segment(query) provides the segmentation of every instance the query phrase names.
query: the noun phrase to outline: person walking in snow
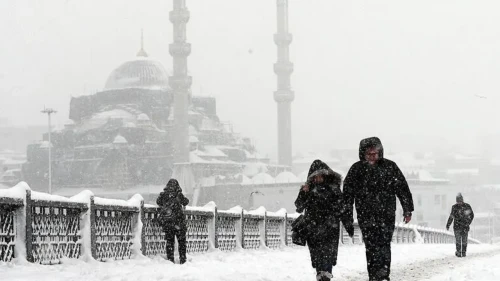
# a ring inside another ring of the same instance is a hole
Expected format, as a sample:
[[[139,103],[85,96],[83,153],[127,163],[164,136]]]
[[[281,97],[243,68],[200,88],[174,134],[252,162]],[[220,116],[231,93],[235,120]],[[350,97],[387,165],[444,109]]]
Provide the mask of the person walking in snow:
[[[320,160],[315,160],[310,167],[306,184],[302,185],[295,203],[297,213],[305,212],[304,217],[308,234],[306,238],[307,243],[310,253],[312,267],[316,269],[317,274],[316,278],[320,281],[329,281],[332,277],[332,268],[336,265],[340,232],[340,220],[346,223],[344,225],[351,238],[354,233],[353,224],[343,217],[343,210],[342,193],[340,189],[341,179],[340,175],[329,168],[328,165]]]
[[[404,223],[410,222],[412,213],[414,209],[412,195],[406,180],[396,163],[385,158],[382,144],[379,138],[373,137],[361,140],[359,148],[359,161],[352,165],[345,179],[343,189],[344,200],[346,205],[346,213],[352,223],[353,219],[353,205],[355,204],[358,221],[362,234],[366,250],[367,268],[370,281],[390,280],[391,252],[391,243],[395,226],[396,196],[399,200],[403,209]]]
[[[165,233],[167,258],[169,261],[174,262],[174,250],[175,238],[177,238],[180,261],[181,265],[186,262],[186,237],[187,229],[184,212],[184,206],[189,205],[189,200],[183,195],[181,187],[176,179],[170,179],[163,191],[160,194],[156,201],[159,208],[159,221]]]
[[[453,227],[456,241],[456,250],[455,255],[458,257],[465,257],[466,255],[469,227],[472,222],[474,218],[474,213],[470,205],[464,202],[463,195],[459,192],[456,198],[456,203],[452,207],[451,213],[447,223],[446,228],[448,231],[452,222],[455,223]]]

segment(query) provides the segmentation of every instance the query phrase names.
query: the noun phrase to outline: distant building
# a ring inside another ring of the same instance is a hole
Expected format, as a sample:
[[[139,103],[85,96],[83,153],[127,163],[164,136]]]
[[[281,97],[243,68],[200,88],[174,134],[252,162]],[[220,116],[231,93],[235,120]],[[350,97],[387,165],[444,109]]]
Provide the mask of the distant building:
[[[52,144],[48,143],[47,133],[43,138],[44,142],[27,145],[27,161],[22,168],[25,179],[35,189],[44,189],[48,183],[48,146],[52,145],[53,184],[55,192],[63,188],[81,188],[127,189],[142,185],[164,185],[172,175],[174,162],[173,149],[173,106],[174,102],[172,92],[169,87],[167,72],[159,62],[149,58],[142,48],[135,59],[124,63],[111,72],[102,91],[92,95],[73,97],[70,103],[70,123],[62,129],[52,132]],[[231,178],[240,173],[250,164],[260,163],[275,174],[283,171],[285,167],[274,168],[269,165],[269,159],[258,154],[249,139],[240,137],[232,131],[231,127],[221,122],[217,114],[215,97],[191,96],[188,116],[189,126],[190,164],[197,181],[205,177],[216,175]]]

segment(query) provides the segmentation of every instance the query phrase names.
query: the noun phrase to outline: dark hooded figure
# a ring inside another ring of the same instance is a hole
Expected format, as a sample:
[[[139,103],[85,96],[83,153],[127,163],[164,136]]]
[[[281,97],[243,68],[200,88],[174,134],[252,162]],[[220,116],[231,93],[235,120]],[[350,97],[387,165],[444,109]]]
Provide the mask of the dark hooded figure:
[[[300,213],[305,211],[304,215],[308,232],[306,240],[309,248],[312,265],[317,271],[317,280],[323,281],[327,281],[331,279],[332,267],[336,265],[340,231],[340,220],[347,223],[343,224],[352,238],[354,231],[353,225],[343,215],[342,193],[340,189],[341,180],[341,176],[329,168],[327,164],[319,160],[315,160],[312,164],[309,171],[307,181],[302,187],[295,202],[296,211]]]
[[[391,242],[395,226],[396,196],[402,204],[404,220],[407,224],[411,219],[411,213],[414,209],[412,195],[404,175],[393,161],[384,158],[382,142],[377,137],[364,139],[360,142],[359,155],[360,160],[352,165],[345,179],[343,189],[344,200],[346,205],[346,212],[352,223],[353,217],[353,204],[355,204],[358,221],[366,248],[367,268],[370,281],[390,280],[391,250]]]
[[[167,258],[169,261],[174,262],[174,250],[175,238],[177,238],[180,261],[181,265],[186,262],[186,235],[187,229],[184,212],[184,206],[188,205],[189,201],[182,193],[182,190],[177,180],[173,179],[170,179],[163,191],[160,194],[156,201],[159,208],[159,221],[165,233]]]
[[[455,253],[457,257],[465,257],[466,255],[469,227],[472,222],[474,218],[474,214],[472,209],[470,205],[464,202],[462,194],[458,193],[456,200],[457,203],[453,205],[450,216],[447,223],[446,228],[448,230],[452,222],[455,223],[453,227],[456,240],[456,253]]]

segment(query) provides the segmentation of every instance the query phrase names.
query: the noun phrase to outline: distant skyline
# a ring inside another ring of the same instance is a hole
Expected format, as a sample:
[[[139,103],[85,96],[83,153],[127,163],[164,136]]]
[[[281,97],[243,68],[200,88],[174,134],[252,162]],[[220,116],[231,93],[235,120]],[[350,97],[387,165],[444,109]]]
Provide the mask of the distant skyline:
[[[388,151],[423,151],[439,148],[467,152],[480,150],[480,136],[499,133],[496,115],[500,104],[500,34],[499,1],[475,2],[460,0],[406,2],[393,0],[371,1],[289,0],[290,30],[294,37],[291,47],[291,60],[295,66],[291,84],[297,97],[292,105],[293,143],[294,151],[307,152],[313,150],[324,153],[333,148],[356,149],[361,138],[376,135],[381,138]],[[55,108],[59,111],[54,117],[54,124],[62,126],[68,119],[70,97],[101,91],[110,72],[125,61],[133,59],[140,47],[140,29],[144,28],[145,48],[151,58],[160,61],[170,73],[172,60],[168,52],[168,44],[172,42],[172,26],[168,19],[172,1],[156,0],[21,1],[7,0],[0,2],[0,30],[5,42],[0,48],[0,121],[14,125],[45,125],[47,120],[40,112],[44,105]],[[187,0],[191,18],[187,28],[188,40],[193,46],[192,55],[188,58],[189,70],[193,78],[193,94],[208,94],[216,97],[219,117],[232,123],[236,131],[253,139],[259,150],[275,159],[277,140],[276,120],[277,114],[273,94],[277,87],[272,67],[276,59],[276,48],[272,37],[276,30],[276,1],[262,0]]]

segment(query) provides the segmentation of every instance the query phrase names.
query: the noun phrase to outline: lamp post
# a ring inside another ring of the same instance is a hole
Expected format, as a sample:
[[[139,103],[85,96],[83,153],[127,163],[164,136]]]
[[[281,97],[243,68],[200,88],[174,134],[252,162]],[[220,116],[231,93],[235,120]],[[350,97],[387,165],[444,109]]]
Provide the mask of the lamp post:
[[[52,167],[51,160],[51,114],[53,114],[57,113],[57,111],[51,108],[43,108],[45,109],[40,112],[48,115],[48,151],[49,171],[49,188],[48,193],[51,194],[52,188],[52,172],[51,165]]]

